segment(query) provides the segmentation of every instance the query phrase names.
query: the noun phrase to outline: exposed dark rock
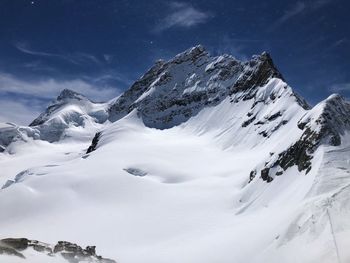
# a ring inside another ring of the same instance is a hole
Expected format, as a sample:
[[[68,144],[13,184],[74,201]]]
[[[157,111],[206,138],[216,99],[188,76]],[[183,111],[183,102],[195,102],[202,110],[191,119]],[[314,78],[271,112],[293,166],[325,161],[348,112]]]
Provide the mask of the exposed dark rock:
[[[37,241],[32,241],[32,242],[29,246],[33,247],[34,250],[38,252],[46,252],[50,254],[53,252],[51,247],[49,247],[46,245],[44,245]]]
[[[265,168],[261,170],[261,178],[268,183],[273,181],[273,178],[269,176],[269,174],[270,168]]]
[[[96,255],[96,246],[87,246],[85,250],[86,250],[88,254],[92,255]]]
[[[144,171],[140,169],[136,168],[125,168],[127,169],[122,169],[132,175],[142,177],[147,175],[147,172]]]
[[[2,255],[15,256],[23,259],[25,258],[23,254],[17,251],[16,249],[9,247],[3,246],[0,242],[0,255]]]
[[[262,131],[258,133],[260,134],[258,135],[261,135],[266,138],[267,136],[268,138],[268,133],[266,131]]]
[[[84,260],[87,261],[92,262],[111,263],[115,262],[114,260],[102,258],[101,256],[96,255],[96,247],[94,246],[88,246],[84,249],[76,244],[70,242],[64,241],[59,241],[55,246],[53,250],[53,253],[59,253],[67,260],[71,263],[77,263]]]
[[[281,112],[277,112],[277,113],[271,115],[267,117],[268,122],[269,121],[272,121],[276,119],[277,119],[277,118],[282,116]]]
[[[255,177],[257,173],[257,171],[255,170],[253,170],[250,172],[249,181],[248,183],[250,183]]]
[[[110,118],[113,122],[114,121],[124,116],[133,110],[134,107],[130,103],[135,101],[145,92],[150,88],[149,87],[159,76],[163,70],[165,70],[167,66],[166,62],[162,60],[158,60],[153,67],[149,70],[137,81],[126,91],[122,94],[114,104],[109,108]]]
[[[23,252],[28,248],[32,248],[36,251],[50,256],[60,255],[70,263],[88,262],[103,263],[116,263],[116,261],[109,259],[104,258],[96,254],[96,246],[88,246],[84,249],[78,245],[70,242],[64,241],[59,241],[52,249],[51,245],[34,240],[29,240],[25,238],[8,238],[0,240],[0,255],[3,254],[25,258]],[[49,257],[47,262],[50,262]]]
[[[298,122],[297,127],[302,130],[304,129],[307,124],[307,122]]]
[[[86,154],[91,153],[91,152],[96,150],[97,146],[98,143],[101,135],[101,132],[97,132],[94,137],[91,144],[88,148],[86,152]]]
[[[283,171],[281,170],[276,172],[276,176],[279,176],[283,174]]]
[[[242,123],[242,127],[246,127],[253,122],[256,118],[256,116],[255,116],[251,118]]]
[[[231,90],[231,94],[233,94],[242,91],[248,91],[243,94],[243,99],[245,100],[253,98],[255,95],[257,90],[256,87],[262,86],[268,82],[272,78],[279,78],[284,80],[282,75],[277,69],[274,65],[273,61],[268,53],[265,52],[259,56],[254,57],[251,61],[248,62],[249,66],[249,70],[245,71],[243,75],[236,81]]]
[[[275,165],[279,165],[285,170],[295,165],[297,166],[299,171],[302,171],[311,168],[312,153],[315,151],[317,144],[318,138],[317,134],[311,134],[309,129],[305,133],[309,135],[303,137],[285,151],[280,154],[278,159]]]
[[[262,125],[266,123],[263,121],[259,121],[253,124],[256,125]]]
[[[3,186],[2,185],[1,189],[4,189],[10,186],[14,183],[16,182],[13,180],[7,180]]]
[[[24,250],[28,248],[29,240],[25,238],[5,238],[7,239],[2,239],[0,242],[8,247],[10,247],[16,250]]]

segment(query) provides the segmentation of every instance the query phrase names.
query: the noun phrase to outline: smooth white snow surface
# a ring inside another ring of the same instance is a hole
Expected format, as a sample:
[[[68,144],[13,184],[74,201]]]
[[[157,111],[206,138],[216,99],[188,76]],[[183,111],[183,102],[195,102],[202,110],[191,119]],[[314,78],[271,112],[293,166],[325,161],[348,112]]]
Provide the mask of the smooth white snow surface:
[[[350,229],[349,198],[350,143],[349,135],[344,135],[342,148],[322,147],[314,155],[313,168],[309,174],[300,173],[294,166],[268,184],[260,179],[248,184],[250,171],[264,162],[267,156],[286,147],[283,143],[297,137],[292,125],[287,123],[267,140],[258,135],[259,127],[242,130],[241,123],[245,120],[235,120],[234,116],[244,116],[240,111],[249,111],[249,101],[236,108],[226,100],[216,107],[205,109],[186,123],[168,130],[146,128],[135,112],[114,123],[105,125],[97,150],[85,156],[85,152],[90,143],[94,129],[80,140],[65,140],[55,143],[29,140],[11,145],[13,154],[0,153],[0,186],[10,179],[15,182],[0,191],[0,238],[13,237],[24,237],[51,243],[61,240],[75,242],[82,246],[97,245],[97,253],[121,263],[173,263],[292,262],[337,262],[337,248],[341,262],[349,262]],[[272,103],[257,114],[262,117],[281,110],[285,111],[284,118],[294,125],[305,112],[299,108],[276,106]],[[20,262],[1,257],[8,262]],[[335,229],[331,228],[330,220],[334,222]],[[285,96],[285,106],[288,102],[289,96]]]

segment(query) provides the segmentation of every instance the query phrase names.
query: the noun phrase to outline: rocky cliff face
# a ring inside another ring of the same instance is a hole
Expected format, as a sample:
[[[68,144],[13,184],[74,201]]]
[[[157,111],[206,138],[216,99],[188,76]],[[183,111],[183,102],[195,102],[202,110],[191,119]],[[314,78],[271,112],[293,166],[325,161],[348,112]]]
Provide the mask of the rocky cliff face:
[[[264,53],[259,56],[255,56],[250,60],[246,62],[242,62],[229,55],[224,55],[217,57],[211,57],[205,49],[201,46],[197,46],[178,55],[173,59],[167,62],[159,61],[127,91],[109,108],[109,119],[114,122],[136,109],[139,115],[147,126],[163,129],[172,127],[186,121],[195,115],[204,108],[217,105],[226,98],[234,94],[240,95],[235,97],[235,102],[242,100],[248,100],[254,98],[259,88],[265,85],[273,78],[284,79],[275,67],[269,54]],[[298,100],[305,108],[307,106],[298,96]]]
[[[326,145],[337,146],[341,145],[342,137],[345,133],[350,131],[350,103],[348,102],[342,97],[340,95],[334,94],[311,109],[307,111],[301,119],[296,123],[296,127],[303,131],[299,138],[283,151],[278,154],[277,160],[268,163],[261,171],[261,178],[266,181],[271,182],[275,176],[283,175],[283,171],[293,166],[297,166],[299,172],[305,171],[307,174],[312,168],[312,164],[313,154],[321,144]],[[271,168],[277,168],[277,172],[273,173],[269,172]]]

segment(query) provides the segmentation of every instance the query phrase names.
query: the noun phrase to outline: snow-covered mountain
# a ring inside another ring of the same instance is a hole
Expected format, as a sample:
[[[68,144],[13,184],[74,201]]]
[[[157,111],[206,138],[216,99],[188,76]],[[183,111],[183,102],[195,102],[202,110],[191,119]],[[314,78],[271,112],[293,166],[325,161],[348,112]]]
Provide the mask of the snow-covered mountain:
[[[103,255],[121,262],[221,262],[350,262],[350,254],[346,248],[350,245],[350,134],[350,103],[336,94],[311,108],[286,82],[268,54],[264,53],[244,63],[229,55],[213,57],[201,46],[196,46],[167,61],[158,61],[122,95],[105,103],[96,103],[71,90],[64,90],[29,127],[19,127],[13,124],[0,125],[1,164],[0,179],[0,209],[7,212],[0,214],[1,237],[23,237],[55,243],[59,240],[67,240],[84,245],[96,244]]]

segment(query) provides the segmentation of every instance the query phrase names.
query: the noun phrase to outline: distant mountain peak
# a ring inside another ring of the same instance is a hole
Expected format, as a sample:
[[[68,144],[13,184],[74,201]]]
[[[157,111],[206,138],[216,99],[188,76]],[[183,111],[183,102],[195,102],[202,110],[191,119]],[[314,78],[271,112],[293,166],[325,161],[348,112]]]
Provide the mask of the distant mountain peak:
[[[29,126],[36,126],[40,125],[44,123],[51,117],[53,113],[60,109],[62,109],[65,105],[72,104],[77,104],[91,103],[91,101],[83,95],[73,90],[69,89],[63,89],[55,100],[51,102],[44,112],[39,115]]]
[[[73,90],[69,89],[63,89],[58,96],[56,100],[58,101],[62,101],[68,99],[78,99],[76,100],[88,99],[85,96]]]

